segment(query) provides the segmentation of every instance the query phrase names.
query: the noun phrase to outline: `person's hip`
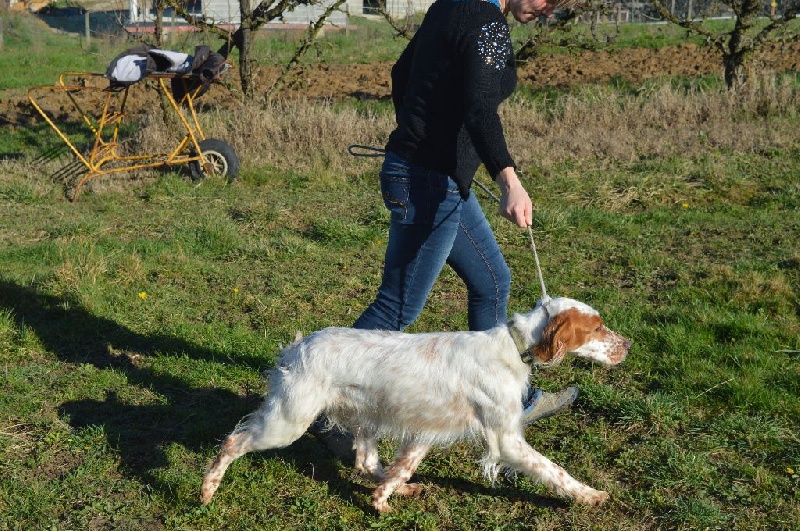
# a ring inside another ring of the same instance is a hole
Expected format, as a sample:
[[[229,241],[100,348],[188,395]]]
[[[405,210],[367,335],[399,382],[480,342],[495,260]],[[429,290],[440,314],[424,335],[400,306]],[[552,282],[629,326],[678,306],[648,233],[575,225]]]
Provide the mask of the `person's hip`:
[[[385,206],[390,212],[392,222],[415,224],[433,224],[442,222],[446,218],[458,213],[462,201],[457,184],[451,177],[444,173],[426,168],[420,165],[412,163],[391,152],[387,151],[380,175],[382,193]]]

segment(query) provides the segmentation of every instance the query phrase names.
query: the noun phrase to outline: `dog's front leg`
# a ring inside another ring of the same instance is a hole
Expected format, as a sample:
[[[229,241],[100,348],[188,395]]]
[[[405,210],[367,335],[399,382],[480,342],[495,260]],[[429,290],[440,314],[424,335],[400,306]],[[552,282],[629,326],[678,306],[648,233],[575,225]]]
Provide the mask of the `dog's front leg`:
[[[578,502],[590,505],[599,505],[605,502],[609,495],[605,492],[594,489],[578,481],[563,469],[536,451],[526,442],[521,434],[509,434],[501,438],[500,452],[503,463],[542,483],[559,494],[572,499]]]
[[[373,437],[368,437],[360,433],[355,439],[356,459],[355,468],[361,472],[370,474],[374,478],[376,482],[383,482],[386,478],[385,473],[380,461],[377,444],[377,440]]]
[[[409,443],[404,445],[399,449],[391,466],[386,473],[386,478],[376,489],[373,494],[373,506],[379,513],[387,513],[392,510],[388,502],[389,496],[394,492],[400,495],[413,496],[418,495],[422,489],[420,485],[407,483],[426,454],[430,447],[419,443]]]

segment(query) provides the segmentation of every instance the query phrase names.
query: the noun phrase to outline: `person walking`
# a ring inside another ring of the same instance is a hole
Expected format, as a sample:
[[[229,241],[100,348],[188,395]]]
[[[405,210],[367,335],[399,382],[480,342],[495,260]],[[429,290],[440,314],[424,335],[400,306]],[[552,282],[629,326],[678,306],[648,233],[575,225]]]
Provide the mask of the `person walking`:
[[[513,93],[518,79],[507,17],[508,13],[522,23],[548,16],[567,3],[556,0],[435,0],[419,28],[392,69],[392,95],[397,125],[388,140],[380,180],[384,203],[390,214],[390,226],[381,285],[375,298],[355,322],[354,328],[402,331],[418,317],[441,270],[447,263],[466,284],[469,330],[487,330],[507,321],[507,302],[510,290],[511,274],[484,213],[470,188],[481,162],[497,184],[501,192],[499,213],[521,228],[532,225],[532,201],[518,178],[514,161],[508,150],[497,107]],[[525,423],[530,423],[562,411],[573,403],[579,392],[573,386],[552,394],[532,387],[523,399]],[[326,428],[324,419],[318,419],[311,430],[337,455],[349,458],[353,452],[351,435]]]

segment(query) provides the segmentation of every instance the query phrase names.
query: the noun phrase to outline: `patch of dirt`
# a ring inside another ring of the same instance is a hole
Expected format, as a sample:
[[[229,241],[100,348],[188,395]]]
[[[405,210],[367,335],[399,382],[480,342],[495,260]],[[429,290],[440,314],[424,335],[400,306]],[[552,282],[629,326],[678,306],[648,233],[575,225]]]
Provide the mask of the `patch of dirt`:
[[[588,83],[603,83],[615,78],[623,79],[634,85],[659,76],[694,76],[723,73],[722,56],[713,49],[692,44],[656,49],[628,49],[577,53],[568,55],[550,54],[538,57],[519,69],[520,84],[536,88],[547,87],[569,88]],[[301,75],[298,82],[286,91],[288,95],[314,98],[326,98],[339,99],[345,97],[368,98],[385,98],[390,96],[390,75],[391,63],[358,65],[322,65],[306,69]],[[800,70],[800,42],[769,45],[757,55],[755,60],[759,69],[767,69],[777,72]],[[277,78],[277,71],[262,72],[262,83]]]
[[[527,85],[534,88],[549,87],[569,88],[588,83],[600,83],[615,79],[624,80],[635,86],[647,80],[661,76],[696,76],[708,74],[723,74],[721,55],[714,49],[688,44],[678,46],[655,49],[633,49],[590,51],[566,55],[543,55],[520,67],[519,74],[520,85]],[[282,97],[339,100],[351,98],[362,99],[381,99],[390,97],[390,71],[392,64],[388,63],[336,65],[319,64],[304,67],[289,86],[282,91]],[[768,45],[755,56],[755,64],[759,69],[780,72],[800,70],[800,42]],[[2,97],[0,104],[0,126],[27,125],[40,120],[39,116],[24,96]],[[236,99],[224,88],[216,87],[200,100],[203,105],[230,107],[238,105]],[[42,96],[36,100],[44,108],[59,113],[58,119],[77,118],[69,115],[70,110],[50,96]],[[278,67],[260,69],[256,81],[260,92],[264,92],[280,74]],[[139,91],[140,96],[129,97],[128,109],[133,112],[153,106],[152,95]],[[236,71],[228,74],[226,81],[233,87],[239,87]]]

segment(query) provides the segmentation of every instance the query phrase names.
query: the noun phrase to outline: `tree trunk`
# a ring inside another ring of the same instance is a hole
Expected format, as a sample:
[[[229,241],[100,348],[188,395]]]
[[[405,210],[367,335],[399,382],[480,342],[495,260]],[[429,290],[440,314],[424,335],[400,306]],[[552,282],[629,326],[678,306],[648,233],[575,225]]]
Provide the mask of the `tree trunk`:
[[[753,52],[753,46],[752,42],[746,42],[745,38],[752,27],[760,7],[760,2],[756,0],[746,0],[741,5],[726,47],[723,54],[724,78],[728,89],[738,89],[746,82],[747,72],[747,64]]]
[[[155,10],[155,26],[154,30],[155,34],[155,44],[157,48],[161,48],[163,45],[163,15],[165,7],[163,0],[155,0],[154,4]]]
[[[741,51],[723,55],[724,77],[728,89],[738,89],[746,82],[745,65],[745,54]]]
[[[254,84],[254,61],[251,56],[252,42],[252,29],[253,20],[250,0],[239,0],[241,21],[239,30],[240,36],[238,40],[240,81],[243,94],[249,99],[253,96],[255,91]]]

